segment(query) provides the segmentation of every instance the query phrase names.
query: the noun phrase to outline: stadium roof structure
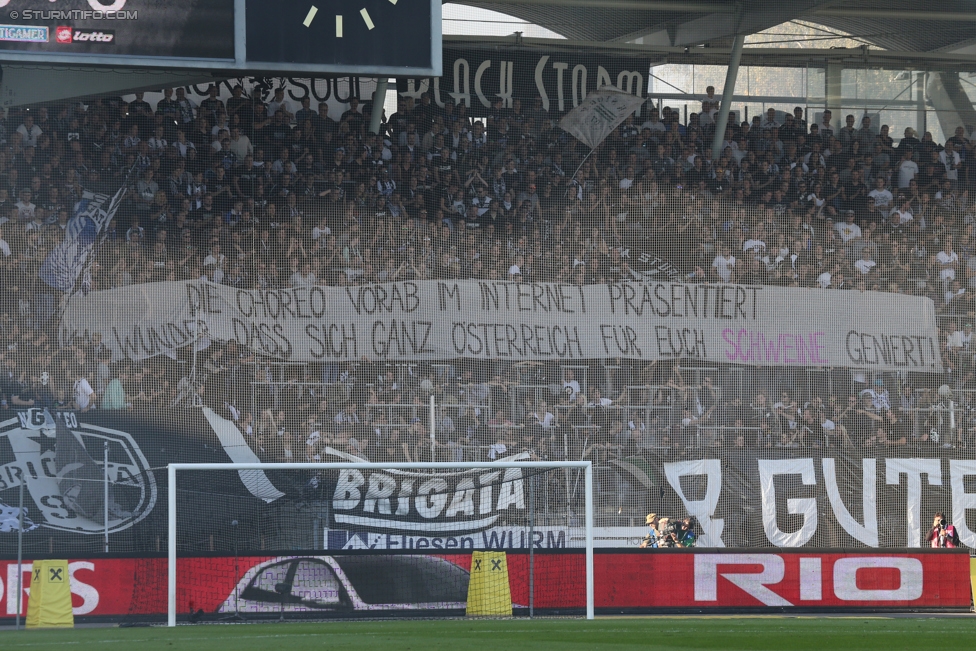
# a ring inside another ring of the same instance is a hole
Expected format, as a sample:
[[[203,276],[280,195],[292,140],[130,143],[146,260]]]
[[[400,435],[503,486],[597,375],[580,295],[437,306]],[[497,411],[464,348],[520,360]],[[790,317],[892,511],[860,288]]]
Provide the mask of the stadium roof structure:
[[[677,63],[728,66],[726,88],[734,88],[739,64],[750,66],[809,66],[826,68],[826,105],[837,112],[842,107],[840,70],[844,68],[877,68],[915,71],[944,129],[966,124],[970,132],[976,130],[976,111],[958,73],[976,73],[976,5],[970,0],[941,0],[929,9],[909,0],[450,0],[457,3],[504,13],[561,34],[567,40],[522,38],[519,33],[507,38],[518,46],[642,51],[653,56],[656,65]],[[865,44],[858,48],[744,46],[744,37],[796,20],[825,29],[826,35],[849,36]],[[717,157],[730,107],[724,102],[718,116],[713,152]],[[493,39],[497,46],[507,39],[467,36],[444,39],[486,44]]]
[[[598,42],[630,42],[641,38],[644,45],[675,46],[723,45],[738,34],[752,34],[791,20],[799,19],[850,34],[883,49],[922,52],[962,50],[969,54],[976,53],[976,35],[976,7],[970,0],[942,0],[932,9],[923,9],[913,0],[495,0],[484,2],[473,0],[451,0],[456,3],[497,11],[534,23],[574,40]]]

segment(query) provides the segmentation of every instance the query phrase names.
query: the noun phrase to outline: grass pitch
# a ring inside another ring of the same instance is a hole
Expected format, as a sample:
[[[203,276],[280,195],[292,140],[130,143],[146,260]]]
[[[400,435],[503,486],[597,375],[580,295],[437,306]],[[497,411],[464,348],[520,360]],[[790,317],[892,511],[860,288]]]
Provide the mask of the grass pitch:
[[[851,650],[912,651],[949,644],[954,648],[965,648],[976,632],[976,615],[952,617],[666,617],[539,620],[495,620],[475,621],[453,620],[298,623],[181,626],[177,628],[86,628],[70,630],[0,631],[0,650],[9,651],[69,650],[74,651],[197,651],[291,651],[344,649],[358,651],[500,651],[530,649],[534,651],[697,649],[731,651],[743,650],[796,651]]]

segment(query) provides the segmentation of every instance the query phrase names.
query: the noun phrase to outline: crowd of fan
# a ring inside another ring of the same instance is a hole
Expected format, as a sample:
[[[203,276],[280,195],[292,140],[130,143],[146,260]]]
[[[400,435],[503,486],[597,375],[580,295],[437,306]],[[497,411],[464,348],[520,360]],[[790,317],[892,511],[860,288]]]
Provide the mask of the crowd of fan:
[[[376,135],[369,133],[370,109],[353,98],[339,120],[330,118],[327,103],[293,102],[280,89],[265,103],[236,88],[225,102],[214,87],[198,105],[180,89],[166,91],[154,107],[138,95],[12,111],[0,123],[0,321],[3,407],[46,406],[147,410],[175,404],[207,404],[234,418],[270,459],[320,458],[325,445],[372,458],[463,458],[470,446],[491,458],[524,450],[545,458],[636,454],[655,447],[839,445],[966,444],[972,425],[962,411],[952,432],[941,410],[911,411],[944,402],[942,397],[898,388],[895,400],[873,385],[803,393],[767,368],[764,380],[723,390],[708,378],[684,379],[678,366],[596,363],[590,369],[604,378],[582,389],[561,370],[538,365],[415,366],[406,371],[371,364],[282,366],[255,358],[234,344],[211,343],[189,382],[189,353],[139,362],[115,360],[97,337],[57,346],[55,315],[63,297],[39,279],[39,267],[59,241],[82,193],[128,191],[75,290],[84,292],[162,280],[204,279],[241,288],[343,285],[413,279],[456,278],[589,283],[640,281],[634,264],[640,252],[652,252],[683,270],[685,282],[723,282],[895,292],[932,297],[942,313],[945,376],[927,377],[926,384],[973,388],[970,291],[976,288],[976,216],[971,198],[976,172],[974,145],[961,127],[941,145],[909,128],[896,144],[887,128],[847,115],[843,126],[827,112],[808,123],[804,109],[768,113],[728,128],[718,160],[710,152],[717,102],[712,90],[684,125],[677,111],[646,106],[639,117],[631,116],[592,154],[558,126],[539,100],[505,107],[500,98],[486,114],[471,118],[465,106],[404,98]],[[437,442],[430,441],[426,401],[433,394],[443,406]],[[551,392],[519,388],[535,373],[530,385],[557,387]]]
[[[697,523],[696,518],[689,516],[680,521],[676,518],[662,517],[653,512],[645,517],[645,523],[648,528],[648,532],[641,541],[639,548],[644,549],[673,548],[680,547],[694,547],[697,541],[697,535],[695,528]]]

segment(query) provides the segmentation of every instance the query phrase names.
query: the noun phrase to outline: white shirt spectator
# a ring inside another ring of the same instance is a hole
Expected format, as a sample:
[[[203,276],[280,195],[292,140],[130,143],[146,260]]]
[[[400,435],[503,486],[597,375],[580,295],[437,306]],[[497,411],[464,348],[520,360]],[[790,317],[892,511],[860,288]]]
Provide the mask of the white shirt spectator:
[[[702,124],[713,124],[715,115],[719,110],[721,102],[721,97],[714,95],[710,97],[706,95],[702,100],[702,107],[700,117]]]
[[[946,179],[954,181],[958,180],[958,168],[956,167],[961,161],[959,153],[955,151],[950,153],[944,149],[939,155],[939,160],[945,168],[946,172]]]
[[[212,252],[204,258],[203,265],[205,267],[211,265],[216,265],[219,269],[223,267],[226,261],[226,257],[224,254],[220,253],[215,254]]]
[[[855,223],[841,222],[834,225],[834,227],[840,236],[843,242],[846,243],[854,239],[862,237],[862,233],[860,227]]]
[[[569,397],[570,401],[575,401],[577,396],[581,390],[579,383],[575,380],[566,381],[564,380],[562,384],[564,392],[569,388]]]
[[[959,289],[955,290],[950,289],[950,290],[945,292],[945,304],[950,304],[954,300],[963,296],[966,292],[965,288],[960,287]]]
[[[86,410],[94,403],[95,393],[86,378],[82,377],[75,382],[73,390],[75,402],[78,408],[82,410]]]
[[[918,164],[911,160],[904,160],[899,164],[898,177],[898,188],[908,188],[911,182],[919,172]]]
[[[914,220],[913,214],[909,210],[905,209],[899,209],[895,208],[890,214],[891,216],[895,218],[895,223],[899,225],[908,223]]]
[[[0,236],[0,253],[5,257],[9,257],[11,254],[11,250],[9,244]]]
[[[648,129],[652,131],[664,132],[667,130],[664,124],[660,121],[654,121],[648,120],[641,125],[641,131]]]
[[[824,272],[819,275],[817,280],[818,286],[822,289],[828,289],[831,285],[832,278],[830,272]]]
[[[973,333],[971,329],[968,333],[962,330],[957,330],[951,333],[947,341],[947,347],[953,349],[958,349],[969,348],[972,341]]]
[[[189,149],[196,149],[195,144],[191,142],[187,141],[182,142],[176,141],[178,142],[174,142],[172,146],[178,150],[180,156],[185,158]]]
[[[947,338],[946,343],[946,347],[949,349],[959,349],[963,348],[962,335],[962,331],[958,330],[954,330]]]
[[[310,272],[304,275],[297,271],[291,275],[289,279],[290,286],[295,287],[310,287],[316,285],[317,279],[314,273]]]
[[[19,199],[15,206],[18,210],[18,214],[21,221],[31,221],[34,217],[36,209],[36,205],[29,201],[25,202]]]
[[[766,248],[765,242],[759,239],[749,239],[744,242],[743,247],[743,251],[747,253],[761,254],[765,252]]]
[[[880,190],[876,189],[869,192],[868,196],[875,200],[875,205],[879,207],[888,207],[893,200],[893,195],[889,190],[885,189]]]
[[[543,412],[534,412],[530,415],[536,422],[538,424],[544,428],[549,428],[554,424],[555,418],[553,414],[547,411]]]
[[[21,134],[23,146],[36,147],[38,138],[43,132],[39,126],[33,123],[29,128],[26,124],[22,124],[17,128],[17,132]]]
[[[943,280],[954,280],[956,276],[955,268],[948,266],[954,263],[958,263],[959,258],[955,251],[948,253],[943,250],[936,255],[936,259],[942,268],[940,272],[940,278]]]
[[[253,146],[249,138],[245,135],[241,134],[236,140],[232,137],[230,139],[230,148],[237,156],[239,160],[243,160],[248,154],[253,154]]]
[[[273,100],[268,104],[268,116],[272,118],[279,109],[283,109],[290,116],[294,115],[294,109],[291,103],[286,99],[279,100],[281,101]]]
[[[736,262],[735,257],[730,255],[726,257],[718,254],[713,261],[712,266],[715,270],[718,276],[725,282],[730,282],[732,277]]]
[[[861,273],[866,275],[870,273],[877,264],[874,260],[868,259],[861,259],[854,262],[854,267]]]

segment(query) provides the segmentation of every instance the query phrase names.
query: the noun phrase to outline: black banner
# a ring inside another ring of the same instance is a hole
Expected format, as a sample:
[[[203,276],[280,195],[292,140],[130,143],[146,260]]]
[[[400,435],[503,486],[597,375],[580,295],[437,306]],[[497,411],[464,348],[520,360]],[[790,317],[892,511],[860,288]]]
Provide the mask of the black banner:
[[[443,76],[438,79],[399,79],[397,85],[399,96],[419,98],[422,93],[430,91],[433,103],[442,108],[447,101],[467,105],[471,114],[481,115],[493,106],[496,99],[502,99],[502,108],[512,108],[514,99],[521,100],[524,110],[532,109],[535,98],[542,98],[542,107],[550,116],[559,115],[575,108],[589,92],[606,84],[643,98],[647,95],[650,61],[645,58],[622,57],[559,51],[546,52],[538,49],[500,48],[485,49],[445,47],[443,53]]]
[[[165,548],[167,516],[166,465],[173,462],[229,463],[240,446],[224,445],[199,410],[163,410],[153,419],[142,413],[95,411],[86,414],[35,409],[2,412],[0,420],[0,556],[16,553],[20,491],[23,482],[25,548],[34,553],[76,553],[98,550],[106,529],[104,513],[104,458],[108,454],[109,502],[107,527],[113,551],[152,552]],[[225,472],[219,485],[203,473],[187,473],[179,479],[181,523],[194,536],[207,537],[228,527],[231,519],[241,514],[259,515],[266,501],[255,496],[261,489],[252,476],[241,478]],[[280,478],[277,485],[288,486]]]
[[[976,461],[965,450],[923,447],[728,447],[680,450],[669,447],[608,460],[598,465],[597,514],[624,506],[639,517],[631,525],[637,535],[644,512],[698,518],[701,547],[905,548],[923,546],[934,513],[943,512],[956,527],[965,546],[976,548]],[[155,418],[127,412],[47,412],[43,410],[6,411],[0,426],[0,556],[16,553],[19,488],[24,478],[24,539],[31,553],[100,551],[106,526],[100,489],[78,492],[88,482],[100,486],[107,444],[110,495],[107,522],[112,551],[153,552],[166,550],[166,465],[173,462],[213,463],[271,461],[234,423],[207,409],[161,409]],[[578,481],[562,472],[541,476],[519,470],[442,473],[436,476],[382,471],[330,471],[325,463],[321,472],[271,471],[186,472],[179,480],[180,545],[203,552],[230,549],[236,542],[255,551],[307,536],[307,545],[326,546],[327,540],[313,538],[326,530],[428,537],[460,532],[470,535],[494,531],[496,540],[484,546],[517,546],[518,534],[502,535],[500,527],[527,527],[532,505],[527,483],[536,481],[536,512],[567,509],[580,513],[583,492],[574,491],[567,504],[566,480],[571,490]],[[325,448],[323,461],[357,460],[347,454]],[[596,526],[620,528],[627,520],[601,516]]]

